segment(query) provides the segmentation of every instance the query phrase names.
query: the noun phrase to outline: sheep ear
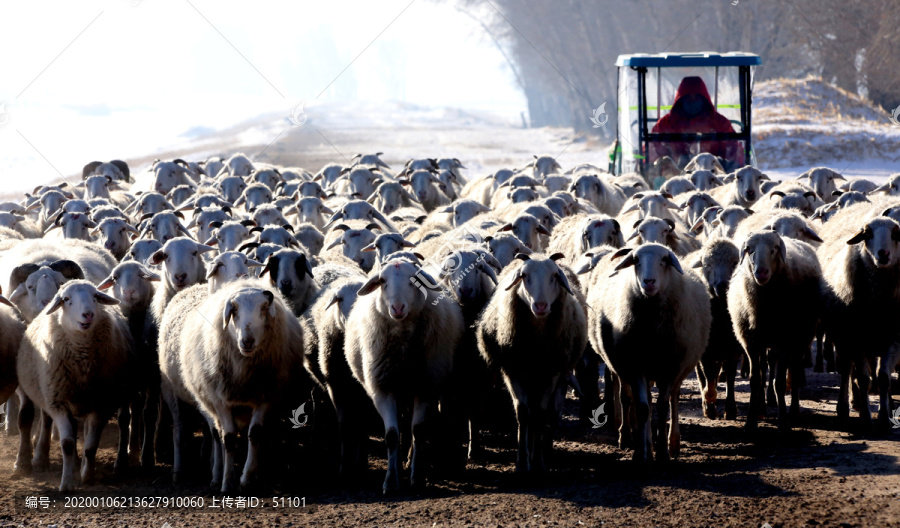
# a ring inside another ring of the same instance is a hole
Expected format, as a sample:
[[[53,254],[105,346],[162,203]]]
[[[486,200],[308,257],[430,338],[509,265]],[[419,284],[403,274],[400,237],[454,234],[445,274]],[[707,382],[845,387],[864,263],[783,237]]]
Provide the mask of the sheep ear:
[[[683,276],[684,272],[682,268],[678,259],[673,252],[670,251],[668,257],[666,257],[666,262],[674,269]]]
[[[47,306],[44,311],[45,314],[51,314],[57,310],[62,306],[63,302],[62,298],[58,292]]]
[[[514,277],[513,281],[505,288],[505,291],[509,291],[515,287],[522,281],[524,277],[521,273],[521,270],[519,270]],[[518,258],[519,254],[515,257]]]
[[[230,300],[226,304],[223,311],[223,329],[227,329],[229,323],[233,315],[234,307],[234,303]]]
[[[512,224],[508,223],[498,229],[498,233],[500,231],[509,231],[513,229],[513,228]]]
[[[23,282],[17,286],[10,296],[10,301],[16,302],[22,297],[26,295],[27,291],[26,284]]]
[[[560,252],[558,252],[553,254],[548,258],[554,262],[558,260],[566,258],[564,254]]]
[[[147,269],[142,267],[141,272],[141,277],[146,280],[153,282],[157,282],[161,281],[161,276]]]
[[[574,295],[567,278],[565,274],[562,269],[558,269],[556,276],[561,286],[567,291],[569,295]]]
[[[115,282],[114,277],[111,275],[105,279],[99,284],[97,285],[97,289],[100,290],[104,290],[110,288]]]
[[[367,281],[358,291],[358,295],[367,295],[373,292],[380,287],[385,282],[378,274]]]
[[[784,239],[779,239],[779,254],[782,261],[783,262],[787,261],[786,260],[786,246],[783,240]]]
[[[4,297],[5,296],[0,295],[0,304],[4,304],[11,307],[15,308],[15,305],[10,301]]]
[[[160,249],[155,252],[148,260],[152,265],[158,265],[162,263],[167,257],[166,253]]]
[[[702,260],[698,259],[690,266],[694,269],[697,269],[702,268]]]
[[[805,237],[816,242],[820,243],[824,242],[817,234],[817,233],[808,227],[804,227],[801,232]]]
[[[267,290],[263,290],[262,293],[266,299],[268,303],[268,311],[267,309],[268,314],[271,318],[275,317],[277,313],[277,309],[274,295],[271,291]]]
[[[866,226],[858,232],[850,239],[847,242],[848,245],[853,245],[862,242],[871,238],[872,236],[871,232]]]
[[[206,275],[206,280],[212,279],[211,278],[215,275],[216,275],[220,267],[222,267],[223,263],[221,262],[217,262],[210,267]]]
[[[266,273],[270,273],[270,277],[273,281],[277,279],[277,269],[279,265],[280,257],[276,256],[270,254],[267,259],[263,268],[260,273],[260,278],[262,278]]]
[[[217,249],[216,247],[208,246],[210,245],[201,244],[197,244],[197,249],[199,253],[203,253],[211,251],[216,251]]]
[[[635,263],[634,256],[630,254],[614,268],[614,271],[619,271],[626,268],[634,265]],[[629,248],[629,252],[631,251]]]
[[[113,297],[99,291],[94,294],[95,299],[101,304],[108,305],[116,305],[121,304],[119,300]]]
[[[373,243],[362,248],[360,251],[365,252],[372,252],[376,250],[376,249]]]
[[[299,278],[303,279],[305,275],[309,275],[312,278],[316,278],[313,276],[312,269],[310,263],[305,254],[301,254],[299,258],[295,262],[295,270]]]

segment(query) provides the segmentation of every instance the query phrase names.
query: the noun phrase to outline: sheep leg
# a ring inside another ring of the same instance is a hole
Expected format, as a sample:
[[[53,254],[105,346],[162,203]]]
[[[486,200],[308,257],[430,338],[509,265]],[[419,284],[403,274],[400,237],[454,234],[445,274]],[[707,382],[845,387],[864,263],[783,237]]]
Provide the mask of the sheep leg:
[[[763,368],[764,368],[765,349],[754,348],[750,349],[748,348],[745,360],[749,359],[750,381],[751,392],[749,410],[746,425],[747,429],[754,430],[757,426],[760,415],[764,416],[765,412]]]
[[[400,489],[399,435],[399,418],[396,400],[393,394],[377,392],[372,396],[375,406],[384,423],[385,433],[385,441],[388,459],[387,470],[383,486],[383,493],[387,494]]]
[[[825,370],[828,372],[835,372],[835,351],[833,342],[826,334],[824,342]]]
[[[849,412],[850,408],[849,399],[849,394],[851,387],[851,370],[852,364],[846,354],[840,353],[840,350],[836,350],[836,366],[840,379],[840,387],[836,410],[837,416],[839,421],[846,422],[849,418]]]
[[[359,454],[363,441],[361,428],[356,422],[360,417],[354,417],[352,410],[354,405],[350,398],[344,398],[341,390],[336,390],[330,383],[327,387],[331,402],[334,406],[338,423],[341,446],[340,453],[340,474],[345,477],[349,476],[357,472],[360,468]]]
[[[785,431],[789,430],[786,403],[786,386],[787,364],[787,357],[783,350],[778,349],[777,353],[781,356],[775,359],[775,365],[770,364],[770,378],[773,382],[775,390],[778,409],[777,416],[779,431]],[[775,350],[770,352],[770,357],[774,355]]]
[[[529,425],[531,417],[527,405],[514,397],[516,416],[518,426],[517,443],[518,443],[516,472],[525,473],[529,471],[529,464],[530,460],[529,451],[529,436],[530,434]]]
[[[656,404],[657,424],[655,438],[656,461],[661,462],[666,462],[670,460],[670,455],[667,443],[666,425],[669,417],[671,394],[672,387],[664,383],[658,383],[658,394]]]
[[[210,489],[219,489],[221,486],[221,479],[224,470],[223,463],[222,440],[220,436],[214,420],[204,414],[204,418],[207,422],[207,426],[211,439],[211,455],[210,470],[211,476]]]
[[[879,387],[879,404],[878,425],[881,430],[891,430],[889,419],[892,411],[891,393],[890,391],[891,379],[891,374],[897,363],[897,359],[898,351],[895,345],[892,345],[887,355],[880,357],[878,363],[877,372],[877,376]]]
[[[19,412],[19,400],[13,395],[6,403],[5,429],[7,436],[16,436],[19,432],[17,416]]]
[[[61,492],[69,492],[74,491],[74,483],[75,467],[77,463],[77,422],[73,416],[67,412],[58,410],[54,412],[51,410],[51,415],[59,433],[63,462],[63,467],[61,480],[59,490]]]
[[[216,416],[216,420],[219,426],[219,433],[222,439],[223,451],[223,465],[221,491],[223,493],[235,493],[239,491],[239,484],[237,480],[235,469],[235,462],[238,438],[238,429],[233,416],[231,408],[226,405],[222,402],[216,402],[215,408]]]
[[[701,385],[701,392],[703,397],[702,402],[704,416],[710,419],[716,419],[718,416],[716,405],[717,397],[717,386],[719,375],[721,368],[721,362],[708,359],[703,359],[699,365],[695,369]]]
[[[608,365],[604,365],[604,402],[612,406],[613,410],[614,419],[611,424],[618,430],[621,424],[621,414],[620,404],[618,401],[618,396],[619,390],[618,385],[618,381]]]
[[[53,418],[47,413],[41,410],[40,414],[41,420],[39,426],[40,426],[34,458],[32,460],[32,465],[35,471],[49,471],[50,466],[49,457],[51,438],[50,432],[53,430]]]
[[[182,480],[184,475],[183,472],[184,468],[183,464],[184,440],[183,430],[184,430],[183,418],[181,412],[181,403],[170,388],[163,387],[162,394],[164,399],[172,417],[173,461],[172,480],[175,485],[179,484]],[[142,466],[145,453],[146,452],[142,452]],[[152,423],[147,421],[145,416],[145,424]],[[145,446],[147,445],[145,435]]]
[[[418,395],[414,400],[413,414],[411,427],[412,433],[412,449],[410,483],[415,488],[422,488],[425,484],[425,465],[424,458],[426,439],[426,426],[425,421],[428,408],[428,402]]]
[[[620,449],[625,449],[633,444],[630,415],[632,404],[632,395],[630,389],[619,379],[617,379],[619,386],[619,405],[617,410],[620,418],[618,430],[619,432],[618,443]]]
[[[155,387],[147,387],[143,409],[143,440],[141,448],[141,467],[146,470],[152,469],[155,465],[155,440],[158,428],[159,414],[161,402],[159,385]]]
[[[792,357],[790,365],[791,379],[792,379],[791,388],[790,418],[796,423],[800,415],[800,388],[805,385],[805,370],[799,357]],[[809,348],[808,343],[805,348]],[[801,378],[803,381],[801,384]]]
[[[735,384],[737,373],[737,357],[725,360],[724,367],[724,372],[726,379],[725,420],[737,420],[737,410],[735,396]]]
[[[636,415],[637,435],[634,455],[633,460],[640,462],[648,462],[652,456],[652,450],[650,402],[648,396],[648,383],[646,379],[642,378],[637,378],[637,383],[633,384],[633,396],[636,400],[635,404]]]
[[[259,449],[262,444],[264,437],[264,421],[270,407],[268,403],[263,403],[253,410],[248,432],[248,450],[244,468],[240,481],[242,488],[248,488],[257,480],[259,463]]]
[[[588,346],[588,349],[583,356],[582,360],[577,363],[576,368],[576,378],[584,396],[579,401],[580,418],[583,424],[589,425],[588,418],[592,415],[592,411],[600,405],[599,382],[599,374],[600,360],[599,355]]]
[[[144,432],[144,423],[142,417],[145,400],[146,395],[144,391],[139,391],[135,396],[130,403],[128,416],[130,421],[128,449],[129,461],[129,465],[136,465],[140,463],[141,453],[141,443]],[[118,419],[122,418],[121,411]]]
[[[673,391],[669,401],[670,411],[669,433],[668,437],[669,451],[672,458],[678,458],[680,455],[680,433],[679,410],[679,400],[681,381],[673,387]]]
[[[25,396],[20,388],[18,392],[21,403],[17,419],[19,434],[19,447],[16,461],[14,466],[16,475],[26,475],[32,473],[33,463],[32,458],[33,454],[32,437],[31,431],[35,412],[35,408],[33,402]]]
[[[82,461],[81,475],[82,483],[89,484],[93,482],[95,473],[96,463],[95,465],[96,454],[100,441],[103,430],[108,420],[95,412],[88,415],[85,421],[84,454]],[[127,424],[126,422],[124,440],[120,433],[120,455],[121,457],[124,446],[127,445]],[[125,467],[127,467],[127,451],[125,451]]]
[[[130,404],[126,404],[119,408],[117,418],[117,422],[119,433],[119,439],[117,456],[114,467],[118,475],[123,475],[126,473],[129,466],[129,437],[131,418],[131,413]],[[130,436],[135,439],[135,434]]]
[[[777,357],[774,350],[769,349],[767,354],[766,354],[768,370],[767,377],[767,381],[766,402],[767,406],[777,406],[778,404],[777,396],[775,388],[775,374],[777,366]]]
[[[854,363],[855,376],[857,381],[856,398],[859,413],[862,423],[863,430],[871,430],[873,426],[868,396],[871,383],[870,371],[868,361],[864,358],[860,357]]]
[[[814,368],[814,372],[824,372],[824,323],[820,320],[816,328],[815,342],[816,344],[816,358]]]

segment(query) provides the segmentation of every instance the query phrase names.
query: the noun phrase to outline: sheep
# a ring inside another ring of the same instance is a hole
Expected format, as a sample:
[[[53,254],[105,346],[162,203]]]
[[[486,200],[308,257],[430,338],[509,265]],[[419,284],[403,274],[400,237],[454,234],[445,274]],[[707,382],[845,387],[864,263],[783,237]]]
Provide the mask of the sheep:
[[[375,262],[382,263],[390,254],[405,250],[402,248],[410,248],[415,247],[415,244],[408,242],[398,233],[384,233],[377,235],[371,244],[360,250],[364,252],[375,251]]]
[[[253,164],[247,156],[242,153],[236,153],[223,163],[229,174],[237,176],[246,177],[251,175],[255,169]]]
[[[90,231],[98,225],[89,218],[88,214],[80,213],[72,213],[64,212],[56,217],[54,224],[45,231],[45,235],[58,228],[61,229],[61,237],[65,239],[91,241]]]
[[[786,374],[790,368],[792,375],[791,417],[796,418],[799,414],[799,394],[804,349],[808,349],[815,335],[822,298],[822,272],[814,249],[806,243],[780,236],[776,231],[753,232],[742,244],[740,263],[732,278],[727,297],[728,311],[732,320],[734,333],[749,359],[751,395],[747,426],[751,430],[757,428],[757,417],[766,410],[763,395],[763,363],[768,355],[770,365],[774,362],[773,383],[778,406],[778,426],[782,431],[789,428],[785,394]]]
[[[677,176],[667,180],[660,188],[660,192],[671,194],[673,197],[682,194],[698,191],[692,180],[683,176]]]
[[[670,211],[670,209],[681,210],[681,206],[673,202],[671,195],[665,194],[655,191],[650,191],[645,193],[638,193],[634,195],[629,199],[630,203],[621,212],[618,217],[619,222],[628,225],[633,224],[635,220],[644,218],[650,216],[663,219],[670,219],[678,223],[683,221]]]
[[[840,187],[842,191],[856,191],[865,194],[869,194],[878,188],[878,185],[870,180],[862,178],[853,178]]]
[[[779,184],[776,188],[767,193],[765,196],[757,205],[764,208],[788,210],[794,209],[800,212],[807,217],[811,216],[817,208],[824,204],[816,195],[816,193],[804,185],[793,182]]]
[[[668,156],[662,156],[653,162],[647,171],[646,178],[651,185],[651,189],[658,190],[665,181],[669,178],[682,175],[677,163]]]
[[[318,255],[324,247],[325,236],[312,224],[304,223],[297,226],[294,230],[294,238],[302,247],[306,249],[311,257]]]
[[[411,194],[420,205],[424,208],[426,212],[430,212],[442,206],[448,205],[451,201],[438,187],[441,183],[439,179],[430,172],[423,170],[418,170],[413,172],[406,178],[399,179],[398,182],[411,188]]]
[[[460,185],[464,185],[467,183],[460,172],[460,169],[467,169],[457,158],[440,158],[436,160],[437,168],[443,171],[447,171],[453,174]]]
[[[118,306],[126,320],[131,334],[136,341],[139,381],[139,389],[141,397],[134,400],[131,406],[132,411],[130,428],[131,434],[129,454],[134,457],[141,452],[141,463],[143,468],[152,468],[155,462],[152,455],[155,427],[144,427],[142,442],[140,436],[142,425],[150,422],[143,420],[141,416],[155,417],[155,413],[150,414],[149,406],[158,406],[158,401],[149,401],[146,392],[149,384],[159,382],[153,371],[158,371],[156,356],[148,357],[148,353],[141,339],[150,309],[155,290],[154,283],[161,281],[161,277],[139,262],[130,261],[118,264],[96,288],[101,291],[112,288],[111,295],[120,302]]]
[[[193,189],[197,186],[189,176],[190,171],[183,166],[173,161],[158,162],[152,167],[153,177],[152,190],[164,195],[167,195],[177,187],[183,185]],[[176,201],[171,197],[168,198],[173,204],[177,205]]]
[[[13,230],[19,233],[25,238],[35,239],[43,237],[43,232],[35,223],[21,215],[4,212],[0,212],[0,227],[5,227]]]
[[[181,405],[175,398],[197,404],[221,447],[213,447],[213,486],[225,493],[234,493],[238,488],[234,468],[238,431],[243,424],[235,409],[242,406],[250,408],[248,457],[239,484],[246,489],[256,480],[264,424],[273,406],[279,403],[301,361],[296,351],[302,349],[303,337],[299,322],[288,312],[282,299],[256,280],[240,280],[228,284],[211,295],[195,287],[174,299],[162,322],[159,342],[161,366],[164,380],[175,381],[166,388],[177,388],[178,393],[164,389],[166,401],[173,413],[173,435],[176,447],[175,476],[179,475],[183,456]]]
[[[335,212],[323,204],[320,198],[304,197],[297,201],[295,207],[285,211],[287,215],[293,213],[298,215],[299,222],[312,224],[320,230],[324,227],[326,220],[324,215],[331,215]],[[380,189],[386,185],[400,185],[385,183],[378,187]],[[381,194],[375,194],[377,198]]]
[[[644,192],[652,190],[650,185],[646,179],[638,173],[632,172],[628,173],[622,174],[614,178],[615,183],[623,192],[626,198],[629,198],[638,192]]]
[[[670,249],[657,244],[647,244],[630,251],[625,249],[607,257],[591,272],[588,298],[590,342],[619,380],[619,412],[622,419],[619,435],[620,447],[626,444],[631,433],[628,422],[633,398],[636,412],[636,432],[634,460],[644,462],[652,458],[649,396],[651,383],[655,382],[659,390],[656,406],[658,421],[656,440],[656,459],[661,462],[680,455],[680,440],[678,398],[682,381],[699,362],[708,342],[711,320],[710,304],[703,284],[690,270],[684,272],[678,259]],[[670,411],[671,417],[666,443],[665,426]],[[618,263],[612,257],[626,255]],[[622,272],[629,267],[635,268],[633,273]]]
[[[734,232],[733,239],[737,245],[742,245],[747,238],[756,231],[765,230],[774,230],[781,236],[809,243],[816,247],[823,241],[812,227],[809,221],[795,213],[775,210],[758,212],[742,221]]]
[[[206,241],[211,235],[212,229],[211,225],[215,222],[225,222],[231,220],[231,208],[225,207],[212,206],[200,209],[194,209],[194,214],[191,221],[187,225],[188,230],[196,227],[196,239]]]
[[[246,187],[240,197],[234,203],[235,207],[243,205],[247,211],[251,211],[259,206],[273,201],[273,191],[263,184],[255,183]]]
[[[711,171],[709,170],[697,170],[690,174],[689,178],[698,191],[705,192],[724,185],[724,182]]]
[[[709,208],[714,207],[721,207],[719,203],[714,200],[709,194],[701,191],[697,191],[689,195],[685,201],[680,204],[683,208],[683,218],[688,226],[692,226],[701,218],[701,214]]]
[[[139,234],[139,231],[132,226],[125,220],[121,218],[108,218],[101,221],[91,234],[93,236],[98,236],[98,243],[102,244],[104,248],[110,251],[117,260],[122,260],[128,252],[131,246],[131,239],[130,234]]]
[[[530,255],[533,251],[524,245],[514,234],[502,232],[490,236],[484,237],[484,241],[489,251],[504,268],[508,265],[520,254]]]
[[[445,382],[453,367],[454,351],[463,333],[463,318],[458,305],[450,299],[437,300],[437,294],[424,286],[436,283],[413,262],[402,259],[392,259],[389,265],[374,271],[358,292],[359,297],[347,318],[344,351],[354,377],[362,384],[384,422],[388,461],[388,467],[383,486],[385,494],[399,489],[400,470],[399,457],[399,417],[401,410],[412,404],[411,431],[412,435],[411,482],[415,488],[425,484],[423,452],[425,419],[430,407],[435,408]]]
[[[364,471],[367,464],[365,426],[354,415],[358,410],[371,405],[365,390],[354,378],[344,354],[344,347],[347,318],[358,297],[357,291],[364,285],[367,277],[358,270],[343,268],[345,275],[337,277],[329,283],[325,284],[306,314],[300,320],[304,333],[304,364],[311,375],[326,391],[336,411],[341,445],[341,456],[340,473],[345,476]]]
[[[292,198],[297,199],[304,197],[318,198],[323,200],[329,197],[324,191],[321,185],[317,182],[313,181],[314,182],[303,182],[298,188]]]
[[[179,220],[184,217],[180,213],[169,211],[164,211],[152,215],[149,213],[141,217],[140,222],[148,220],[143,226],[139,234],[138,238],[143,238],[149,235],[154,239],[164,244],[168,241],[180,236],[193,237],[188,230]]]
[[[235,251],[228,251],[221,253],[214,258],[207,267],[206,278],[210,295],[220,289],[223,285],[236,280],[250,277],[250,268],[263,267],[264,264],[251,259],[242,253]]]
[[[552,433],[561,412],[559,403],[564,396],[567,380],[587,345],[586,315],[582,303],[573,291],[565,272],[555,261],[563,257],[560,253],[548,257],[536,254],[516,256],[518,264],[509,266],[499,278],[497,288],[477,322],[476,335],[478,349],[490,368],[499,370],[511,396],[518,424],[518,442],[517,471],[528,473],[544,471],[546,450],[552,448]]]
[[[755,214],[752,209],[739,206],[729,206],[717,211],[715,221],[710,224],[715,228],[715,232],[727,238],[733,239],[736,237],[739,226],[749,217]]]
[[[872,421],[868,403],[868,395],[871,381],[870,367],[875,367],[879,391],[879,409],[877,424],[881,429],[890,430],[891,405],[890,394],[891,375],[899,359],[894,344],[897,340],[896,322],[900,312],[900,294],[898,288],[900,273],[900,225],[894,219],[884,216],[872,217],[875,207],[867,205],[856,205],[838,212],[824,227],[824,242],[817,250],[827,285],[823,318],[827,335],[834,345],[841,382],[836,414],[843,423],[849,419],[849,392],[851,385],[851,373],[855,376],[853,396],[864,428],[871,429]]]
[[[723,180],[727,184],[711,190],[709,194],[722,206],[735,205],[750,207],[757,202],[762,194],[760,188],[761,182],[770,180],[768,176],[752,166],[746,166],[726,176]]]
[[[569,256],[562,263],[571,265],[577,256],[595,247],[602,245],[609,245],[618,248],[624,246],[624,238],[618,221],[606,215],[589,215],[578,214],[562,219],[552,233],[547,250],[549,254],[560,253]]]
[[[648,217],[634,223],[633,227],[635,230],[626,241],[637,239],[637,244],[656,243],[668,246],[677,256],[683,256],[699,248],[697,242],[684,232],[677,229],[677,225],[673,220]]]
[[[510,222],[499,228],[498,232],[508,231],[512,232],[527,248],[537,252],[543,251],[544,242],[539,235],[549,236],[551,234],[534,216],[523,214],[518,216]]]
[[[52,224],[55,216],[61,209],[63,205],[69,198],[59,191],[50,191],[41,195],[40,200],[31,207],[40,207],[40,211],[38,219],[39,226],[43,231]]]
[[[617,186],[613,185],[611,180],[605,179],[597,174],[589,173],[587,174],[576,174],[569,189],[574,196],[588,201],[602,213],[612,216],[619,214],[626,200],[624,192]]]
[[[0,307],[0,349],[0,405],[6,403],[9,398],[13,396],[18,385],[18,380],[16,374],[16,358],[25,330],[25,324],[15,306],[0,294],[0,304],[5,305]],[[9,424],[12,413],[7,413],[6,418]]]
[[[158,250],[162,247],[162,244],[158,241],[154,239],[149,239],[147,240],[138,240],[133,243],[127,255],[123,259],[123,261],[133,260],[142,264],[147,264],[148,259]]]
[[[173,206],[178,207],[187,202],[194,196],[195,189],[187,185],[178,185],[167,193],[165,193],[166,198]]]
[[[116,467],[121,470],[127,467],[128,419],[127,400],[130,394],[135,365],[134,344],[124,317],[117,309],[106,307],[118,304],[117,300],[101,292],[90,282],[75,279],[62,287],[41,315],[29,325],[18,352],[17,369],[21,391],[19,420],[20,444],[15,470],[24,474],[32,469],[45,470],[49,463],[49,432],[51,419],[58,431],[63,454],[63,470],[59,488],[62,493],[74,491],[74,473],[77,460],[76,448],[77,418],[86,418],[84,450],[81,478],[84,483],[91,483],[95,470],[95,458],[103,428],[114,411],[119,410],[118,419],[120,433]],[[32,462],[31,429],[35,405],[43,411],[44,427]]]
[[[699,270],[699,275],[709,295],[712,318],[708,345],[696,370],[697,376],[701,386],[703,414],[708,418],[715,419],[719,415],[716,407],[717,385],[721,373],[725,374],[726,394],[724,418],[728,420],[735,420],[737,416],[734,387],[736,376],[737,363],[744,351],[734,335],[732,321],[728,311],[727,300],[727,293],[733,273],[740,260],[740,252],[737,246],[727,238],[714,237],[707,240],[699,251],[688,256],[693,260],[691,268]]]
[[[900,196],[900,172],[890,175],[887,181],[870,192],[870,194],[877,193],[885,193],[889,196],[893,197]]]
[[[379,230],[379,225],[372,223],[365,225],[360,221],[338,224],[334,229],[338,234],[329,233],[330,242],[322,255],[323,260],[329,260],[329,253],[337,253],[356,262],[366,272],[371,270],[374,264],[374,255],[369,252],[362,252],[363,248],[373,243],[376,237],[372,230]],[[340,252],[331,250],[341,245]]]
[[[223,198],[227,201],[233,204],[240,198],[247,186],[245,180],[239,176],[226,176],[218,180],[218,187]]]
[[[562,170],[560,165],[553,156],[547,155],[543,155],[539,157],[535,154],[534,161],[529,165],[533,170],[534,177],[544,178],[551,174],[559,173]]]
[[[241,221],[228,221],[222,222],[218,221],[210,222],[208,227],[213,230],[212,235],[203,243],[210,246],[216,245],[220,253],[234,250],[241,246],[246,241],[252,237],[250,229],[257,224],[252,220],[243,220]]]
[[[379,211],[370,204],[364,201],[358,200],[353,200],[345,203],[332,216],[323,228],[327,228],[331,225],[339,220],[365,220],[371,222],[379,222],[387,231],[396,232],[397,230],[389,220]]]
[[[448,170],[439,170],[437,174],[437,178],[439,181],[438,187],[451,202],[458,198],[457,186],[461,187],[460,179],[455,172]],[[565,184],[568,180],[564,178],[565,182],[561,188],[565,189]]]
[[[104,220],[108,218],[120,218],[127,221],[129,217],[120,209],[112,204],[107,206],[102,206],[94,208],[90,211],[91,220],[99,225]]]
[[[90,176],[82,183],[85,189],[84,200],[88,201],[99,198],[104,198],[113,202],[118,206],[123,207],[127,206],[131,201],[130,197],[124,193],[118,191],[119,187],[111,177],[107,176]],[[111,189],[116,190],[114,194]]]
[[[356,160],[354,165],[364,165],[368,166],[383,167],[389,169],[391,167],[379,158],[384,154],[382,152],[378,152],[374,154],[358,154],[354,156],[351,160]]]
[[[298,316],[307,310],[318,290],[310,261],[304,253],[289,249],[282,249],[269,255],[260,273],[260,279],[268,273],[271,286],[277,288],[288,304],[292,312]]]
[[[25,321],[29,323],[44,310],[64,283],[73,279],[84,279],[85,275],[83,270],[75,261],[63,259],[52,260],[48,259],[41,259],[34,263],[28,263],[17,266],[11,270],[9,287],[12,291],[9,298],[20,311]]]
[[[345,168],[340,165],[332,163],[324,166],[320,170],[313,178],[313,181],[324,181],[325,186],[331,186],[340,176]],[[324,195],[320,197],[324,198]]]
[[[82,172],[82,179],[87,180],[90,176],[97,175],[106,177],[114,181],[119,181],[128,182],[133,181],[130,174],[130,170],[127,164],[121,160],[112,160],[109,162],[105,162],[94,161],[84,166]]]
[[[208,207],[217,206],[221,208],[230,210],[232,203],[215,194],[213,194],[214,190],[209,188],[202,189],[200,190],[205,192],[196,194],[195,196],[183,202],[179,208],[180,211],[186,210],[191,208],[196,209],[204,209]]]
[[[260,227],[271,225],[281,226],[288,225],[289,223],[280,210],[273,204],[263,204],[255,209],[251,215],[251,219]]]
[[[370,169],[365,167],[356,167],[349,171],[349,173],[345,176],[347,184],[347,190],[352,194],[358,194],[361,199],[366,200],[372,195],[378,185],[382,183],[383,179],[378,174],[375,168]]]
[[[825,203],[832,203],[836,198],[832,193],[838,189],[835,181],[838,180],[846,182],[846,178],[832,169],[825,167],[816,167],[805,172],[797,178],[797,180],[808,179],[810,187],[814,190],[815,194]]]
[[[266,169],[253,172],[250,176],[250,180],[255,183],[260,183],[267,186],[274,192],[275,192],[278,185],[284,183],[283,177],[278,169]]]

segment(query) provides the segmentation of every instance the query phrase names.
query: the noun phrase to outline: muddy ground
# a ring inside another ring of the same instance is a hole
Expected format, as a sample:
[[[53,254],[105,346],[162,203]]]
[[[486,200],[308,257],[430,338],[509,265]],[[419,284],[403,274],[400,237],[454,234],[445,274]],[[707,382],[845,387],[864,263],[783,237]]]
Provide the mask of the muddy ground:
[[[738,381],[738,422],[702,418],[697,379],[687,379],[682,391],[682,457],[674,463],[638,468],[630,459],[630,451],[618,449],[613,431],[577,420],[578,403],[568,400],[549,475],[527,483],[514,473],[515,436],[503,431],[486,435],[486,455],[459,475],[434,478],[424,493],[405,492],[384,500],[379,491],[385,465],[383,449],[374,436],[371,442],[370,468],[365,477],[349,486],[335,480],[330,449],[315,449],[308,434],[294,437],[305,443],[285,459],[268,460],[275,473],[255,492],[268,502],[265,508],[221,512],[208,507],[214,496],[197,475],[190,484],[175,489],[170,482],[170,465],[158,464],[155,473],[117,478],[113,471],[116,425],[107,428],[100,453],[100,483],[80,488],[86,491],[137,496],[204,496],[206,509],[136,508],[77,511],[65,508],[62,499],[48,512],[24,513],[24,495],[49,496],[59,481],[61,466],[58,444],[53,444],[51,471],[19,479],[11,479],[17,440],[0,435],[0,526],[64,526],[143,527],[270,526],[590,526],[756,527],[839,526],[900,526],[900,484],[897,433],[858,435],[839,430],[834,411],[838,376],[809,372],[800,422],[789,435],[779,434],[770,421],[752,436],[743,430],[749,393],[746,380]],[[270,502],[272,497],[305,497],[307,508],[276,510]]]

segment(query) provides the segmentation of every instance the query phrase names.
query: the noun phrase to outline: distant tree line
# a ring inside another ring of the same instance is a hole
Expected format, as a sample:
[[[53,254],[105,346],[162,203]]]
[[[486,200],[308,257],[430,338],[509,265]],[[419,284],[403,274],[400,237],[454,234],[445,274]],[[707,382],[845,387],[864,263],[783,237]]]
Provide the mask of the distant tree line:
[[[900,2],[894,0],[539,0],[446,0],[479,21],[506,57],[527,99],[532,126],[559,125],[590,128],[590,111],[606,100],[611,114],[616,101],[616,56],[626,53],[656,53],[666,51],[745,51],[760,54],[764,64],[756,70],[756,81],[782,77],[795,78],[813,74],[854,93],[864,95],[887,110],[900,105]]]

